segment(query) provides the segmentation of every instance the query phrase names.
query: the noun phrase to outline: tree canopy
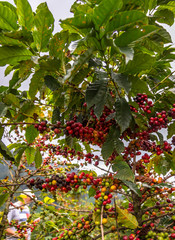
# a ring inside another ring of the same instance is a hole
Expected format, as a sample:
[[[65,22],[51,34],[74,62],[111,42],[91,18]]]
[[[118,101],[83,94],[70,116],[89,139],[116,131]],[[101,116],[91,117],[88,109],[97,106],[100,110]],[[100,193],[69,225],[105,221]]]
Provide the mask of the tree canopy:
[[[33,227],[35,239],[79,239],[126,239],[175,239],[175,219],[174,201],[175,190],[173,183],[175,172],[175,121],[175,106],[174,73],[171,64],[175,58],[175,51],[170,34],[166,29],[167,25],[172,26],[174,22],[175,1],[165,0],[76,0],[70,10],[74,16],[60,21],[61,31],[54,34],[54,18],[46,3],[41,3],[34,12],[27,0],[14,0],[14,5],[4,1],[0,1],[0,66],[6,66],[4,76],[12,76],[8,86],[0,85],[0,143],[1,165],[7,165],[10,171],[11,178],[0,179],[0,203],[3,207],[1,226],[1,237],[4,237],[4,230],[7,226],[6,218],[10,204],[19,188],[24,185],[40,193],[41,201],[37,201],[33,208],[34,212],[39,205],[41,222]],[[22,90],[21,85],[24,81],[29,82],[28,90]],[[6,145],[5,137],[11,143]],[[25,230],[22,225],[20,231]]]

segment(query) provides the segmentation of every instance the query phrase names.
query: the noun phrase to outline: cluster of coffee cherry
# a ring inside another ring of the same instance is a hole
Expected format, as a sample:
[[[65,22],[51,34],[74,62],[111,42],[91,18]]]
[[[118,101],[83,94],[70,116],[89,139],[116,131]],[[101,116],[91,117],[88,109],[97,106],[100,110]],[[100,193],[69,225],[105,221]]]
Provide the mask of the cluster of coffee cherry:
[[[151,117],[149,121],[150,126],[153,132],[155,132],[163,128],[167,128],[168,120],[166,111],[163,111],[159,113],[156,113],[157,116],[155,117]]]
[[[95,226],[92,221],[92,214],[87,215],[89,216],[83,217],[79,220],[74,222],[71,229],[64,229],[63,232],[57,237],[51,239],[53,240],[60,239],[64,240],[69,239],[76,240],[81,239],[85,239],[88,234],[93,230]]]
[[[104,143],[106,136],[109,131],[110,126],[114,125],[112,124],[116,124],[115,121],[116,120],[110,120],[106,121],[106,118],[115,111],[111,110],[105,106],[104,109],[103,113],[98,121],[96,114],[95,116],[93,108],[90,112],[91,118],[88,122],[86,121],[83,122],[85,123],[76,122],[76,118],[73,119],[75,120],[68,121],[66,124],[67,135],[70,135],[77,138],[82,140],[83,142],[85,141],[89,143],[96,144],[100,146]]]
[[[152,101],[150,101],[148,100],[148,96],[146,94],[138,93],[135,99],[134,99],[138,104],[141,109],[143,109],[143,111],[149,114],[151,113],[151,112],[150,108],[154,106],[153,105]]]
[[[30,188],[34,187],[38,189],[43,190],[43,189],[47,190],[51,192],[53,192],[57,189],[59,188],[61,191],[66,192],[70,191],[71,189],[70,184],[65,180],[64,176],[57,175],[53,175],[51,178],[47,178],[43,179],[39,177],[35,178],[37,179],[31,178],[33,179],[28,180],[27,185]]]

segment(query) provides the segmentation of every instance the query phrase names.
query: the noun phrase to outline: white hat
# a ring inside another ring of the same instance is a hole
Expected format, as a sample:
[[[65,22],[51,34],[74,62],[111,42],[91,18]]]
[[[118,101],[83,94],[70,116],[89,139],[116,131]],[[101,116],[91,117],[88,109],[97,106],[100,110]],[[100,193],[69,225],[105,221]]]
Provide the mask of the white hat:
[[[37,199],[34,193],[31,193],[33,192],[29,189],[25,189],[23,190],[23,194],[25,194],[25,195],[30,197],[32,199],[37,200]]]

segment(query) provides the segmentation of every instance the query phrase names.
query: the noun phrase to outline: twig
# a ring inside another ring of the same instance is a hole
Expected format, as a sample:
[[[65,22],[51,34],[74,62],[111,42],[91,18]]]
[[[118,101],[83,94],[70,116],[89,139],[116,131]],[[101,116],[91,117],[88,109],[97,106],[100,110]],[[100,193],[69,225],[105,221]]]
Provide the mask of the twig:
[[[103,214],[104,206],[102,204],[101,213],[101,223],[100,228],[101,226],[101,238],[102,236],[101,240],[104,240],[104,232],[102,220],[103,220]]]
[[[160,82],[155,86],[150,90],[152,91],[165,81],[172,75],[173,75],[174,72],[175,74],[175,71],[172,72],[167,76]]]

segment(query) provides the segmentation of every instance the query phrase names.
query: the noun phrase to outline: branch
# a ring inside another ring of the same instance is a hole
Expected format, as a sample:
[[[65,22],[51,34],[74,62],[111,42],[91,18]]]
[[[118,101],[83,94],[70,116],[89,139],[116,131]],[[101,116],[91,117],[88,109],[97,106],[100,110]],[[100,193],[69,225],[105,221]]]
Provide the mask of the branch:
[[[101,238],[102,236],[101,240],[104,240],[104,232],[102,220],[103,218],[103,214],[104,206],[102,204],[101,215],[101,226],[100,224],[101,230]]]
[[[152,91],[160,85],[165,81],[172,75],[173,75],[174,72],[175,74],[175,71],[172,72],[167,76],[160,82],[150,90]]]

